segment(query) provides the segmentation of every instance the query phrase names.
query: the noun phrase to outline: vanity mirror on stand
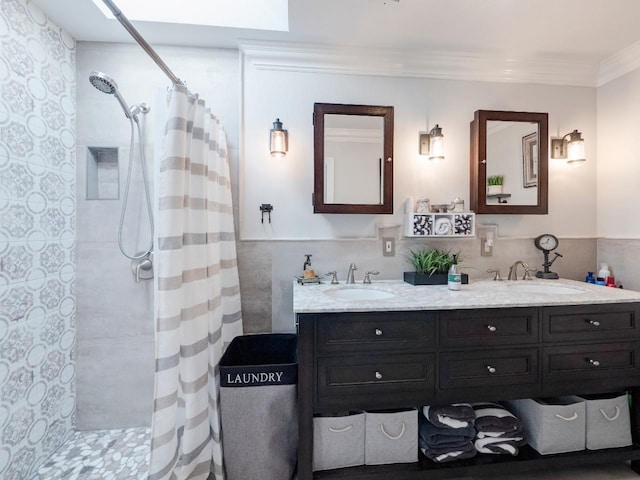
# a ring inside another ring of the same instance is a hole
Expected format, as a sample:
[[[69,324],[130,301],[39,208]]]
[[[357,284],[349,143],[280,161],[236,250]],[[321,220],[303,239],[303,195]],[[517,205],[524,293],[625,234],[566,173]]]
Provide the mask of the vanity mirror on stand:
[[[373,214],[393,214],[393,144],[394,112],[392,106],[375,106],[317,103],[314,106],[314,190],[313,197],[314,213]]]
[[[548,214],[548,113],[477,110],[474,115],[474,119],[471,124],[470,181],[470,202],[471,210],[478,214]],[[495,179],[503,176],[502,185],[494,185],[488,186],[488,178]]]

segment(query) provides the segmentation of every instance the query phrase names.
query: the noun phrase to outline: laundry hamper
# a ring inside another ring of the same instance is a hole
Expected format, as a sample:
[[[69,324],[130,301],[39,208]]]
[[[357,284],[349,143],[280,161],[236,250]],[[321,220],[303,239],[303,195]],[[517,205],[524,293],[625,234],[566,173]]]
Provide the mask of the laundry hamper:
[[[220,394],[224,464],[228,480],[287,480],[292,479],[296,468],[298,435],[297,404],[297,338],[295,334],[240,335],[231,342],[220,362]]]

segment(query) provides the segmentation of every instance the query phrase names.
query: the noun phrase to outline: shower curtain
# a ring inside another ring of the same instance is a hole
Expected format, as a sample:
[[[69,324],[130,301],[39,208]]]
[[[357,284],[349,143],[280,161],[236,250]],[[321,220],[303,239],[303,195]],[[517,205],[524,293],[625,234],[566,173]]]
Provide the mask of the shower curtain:
[[[156,285],[156,326],[155,383],[149,480],[208,479],[210,472],[216,480],[224,479],[223,469],[219,401],[219,362],[225,348],[235,336],[242,334],[242,324],[232,203],[225,134],[217,118],[206,108],[204,101],[189,94],[185,87],[175,86],[170,97],[157,189],[158,193],[157,242],[155,253]]]

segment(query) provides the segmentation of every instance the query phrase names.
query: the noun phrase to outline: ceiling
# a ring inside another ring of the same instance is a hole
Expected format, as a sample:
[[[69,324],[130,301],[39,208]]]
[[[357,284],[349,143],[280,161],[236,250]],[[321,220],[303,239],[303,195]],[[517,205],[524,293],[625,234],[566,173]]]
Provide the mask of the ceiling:
[[[289,32],[132,22],[151,45],[174,45],[235,48],[244,43],[269,42],[283,42],[287,44],[309,44],[377,50],[388,49],[416,55],[425,52],[489,55],[515,61],[560,60],[565,59],[595,65],[640,40],[640,0],[347,0],[289,0]],[[107,20],[91,0],[31,0],[44,10],[51,18],[79,41],[118,42],[134,42],[116,20]]]

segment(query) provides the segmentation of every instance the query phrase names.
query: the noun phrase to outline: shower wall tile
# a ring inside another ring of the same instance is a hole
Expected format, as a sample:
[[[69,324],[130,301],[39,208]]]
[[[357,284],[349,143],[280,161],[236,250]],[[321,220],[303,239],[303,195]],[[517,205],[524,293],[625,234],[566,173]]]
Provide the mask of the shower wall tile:
[[[104,339],[86,339],[78,343],[77,401],[78,405],[77,411],[78,423],[82,430],[101,429],[104,424],[111,424],[115,427],[150,426],[152,408],[154,379],[150,372],[154,371],[154,335],[137,335],[139,336]],[[144,400],[140,402],[123,402],[122,399],[139,398]]]
[[[131,337],[142,335],[150,335],[154,334],[153,319],[148,307],[153,304],[153,282],[144,281],[137,284],[131,272],[129,260],[123,256],[116,245],[80,244],[78,248],[78,278],[96,278],[111,288],[106,289],[96,288],[91,282],[83,282],[78,285],[78,315],[81,320],[78,325],[78,340],[108,338],[116,338],[125,335]],[[149,371],[149,377],[154,376]]]
[[[0,29],[0,66],[0,124],[0,478],[11,480],[30,478],[42,462],[57,449],[72,432],[75,408],[74,388],[75,372],[75,101],[75,42],[29,0],[3,0],[0,4],[0,23],[8,28]]]

